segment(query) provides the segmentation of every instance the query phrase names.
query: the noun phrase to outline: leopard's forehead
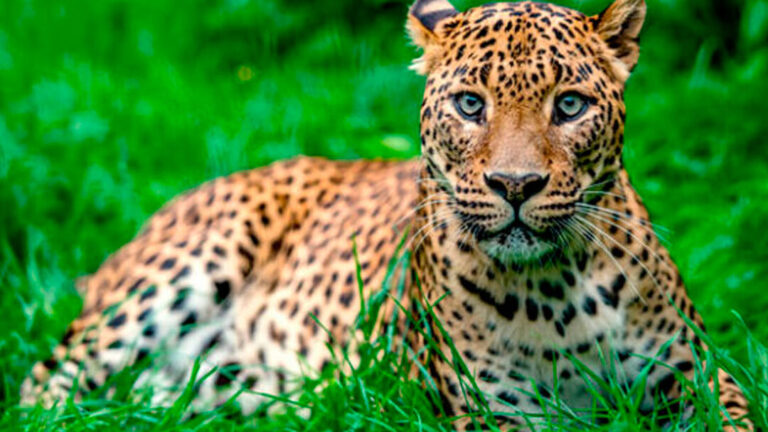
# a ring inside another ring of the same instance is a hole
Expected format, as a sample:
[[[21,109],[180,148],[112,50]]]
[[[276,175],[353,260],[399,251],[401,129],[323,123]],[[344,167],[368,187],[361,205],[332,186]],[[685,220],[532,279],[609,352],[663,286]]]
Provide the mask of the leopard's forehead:
[[[477,40],[496,35],[511,36],[515,39],[524,38],[518,42],[532,42],[528,38],[538,34],[542,39],[566,43],[584,39],[591,31],[594,23],[589,17],[578,11],[564,7],[551,4],[525,1],[510,3],[495,3],[479,6],[468,10],[458,15],[458,19],[451,23],[446,23],[447,34],[454,39],[468,40],[473,38]]]
[[[598,71],[606,72],[606,68],[600,60],[601,42],[595,32],[595,19],[575,10],[551,4],[531,2],[489,4],[469,9],[444,24],[443,30],[446,53],[440,65],[433,71],[445,79],[469,85],[495,86],[499,96],[511,94],[517,98],[521,97],[520,91],[526,92],[526,98],[536,99],[555,84],[577,84],[595,80]],[[506,86],[516,88],[516,92],[509,93],[502,88]]]

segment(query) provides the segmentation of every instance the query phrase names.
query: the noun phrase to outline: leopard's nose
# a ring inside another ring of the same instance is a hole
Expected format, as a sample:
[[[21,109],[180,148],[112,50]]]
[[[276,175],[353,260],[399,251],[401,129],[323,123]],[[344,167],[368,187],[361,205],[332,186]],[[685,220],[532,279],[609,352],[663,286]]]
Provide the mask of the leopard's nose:
[[[549,180],[549,175],[544,176],[534,173],[530,173],[522,175],[516,175],[498,172],[483,175],[484,179],[489,188],[502,197],[516,208],[519,208],[523,203],[543,190],[546,186]]]

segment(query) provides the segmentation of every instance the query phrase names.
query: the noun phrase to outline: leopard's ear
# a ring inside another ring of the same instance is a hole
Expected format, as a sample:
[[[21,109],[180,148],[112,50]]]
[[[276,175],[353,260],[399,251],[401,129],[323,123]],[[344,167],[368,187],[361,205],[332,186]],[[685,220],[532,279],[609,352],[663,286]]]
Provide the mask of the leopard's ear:
[[[417,0],[410,8],[407,21],[407,28],[413,42],[423,50],[423,55],[412,63],[411,68],[421,74],[428,74],[442,53],[441,34],[441,27],[459,13],[447,0]]]
[[[625,80],[637,63],[639,56],[639,47],[638,38],[646,16],[646,4],[644,0],[617,0],[595,18],[596,29],[601,38],[605,41],[612,52],[614,68],[618,76]]]

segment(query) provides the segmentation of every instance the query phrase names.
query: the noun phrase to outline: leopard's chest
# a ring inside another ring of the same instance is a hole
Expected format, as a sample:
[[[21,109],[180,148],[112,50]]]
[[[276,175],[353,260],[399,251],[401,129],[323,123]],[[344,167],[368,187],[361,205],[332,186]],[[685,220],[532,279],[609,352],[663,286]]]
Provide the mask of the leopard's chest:
[[[546,398],[556,393],[573,408],[588,408],[592,402],[590,389],[596,386],[594,377],[618,376],[623,382],[631,382],[641,373],[644,363],[631,356],[639,350],[627,342],[628,327],[627,312],[622,302],[601,294],[606,284],[606,278],[591,278],[574,275],[574,283],[555,286],[554,278],[541,279],[530,284],[530,289],[511,291],[503,296],[489,294],[490,290],[477,284],[461,291],[454,291],[442,300],[441,318],[457,352],[461,354],[468,370],[472,371],[479,388],[487,395],[492,406],[505,411],[511,404],[520,409],[537,411],[539,402],[536,393]]]
[[[564,294],[563,298],[553,299],[532,291],[505,298],[501,303],[488,304],[483,298],[469,296],[454,303],[455,309],[447,314],[446,323],[456,345],[487,363],[496,357],[509,359],[530,375],[540,378],[552,375],[552,364],[561,355],[573,355],[584,361],[591,361],[600,350],[622,350],[622,343],[626,329],[626,311],[621,306],[611,307],[601,302],[596,293],[597,288],[586,285]]]

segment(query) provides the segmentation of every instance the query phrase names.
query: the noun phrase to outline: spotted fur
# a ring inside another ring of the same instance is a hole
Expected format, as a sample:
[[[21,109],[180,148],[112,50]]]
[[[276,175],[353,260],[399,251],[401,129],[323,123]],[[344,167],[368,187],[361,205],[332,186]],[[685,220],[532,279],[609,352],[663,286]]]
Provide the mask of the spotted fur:
[[[203,356],[205,369],[219,368],[200,390],[199,405],[222,403],[241,385],[260,393],[283,393],[299,373],[323,368],[330,358],[325,342],[347,344],[360,306],[352,238],[356,246],[365,287],[380,287],[405,226],[409,226],[417,284],[411,283],[405,307],[430,306],[438,319],[431,321],[442,354],[420,357],[438,385],[446,413],[457,416],[474,410],[477,404],[466,398],[453,364],[458,354],[494,412],[539,413],[546,411],[536,393],[547,399],[554,391],[573,408],[590,408],[592,401],[568,356],[573,356],[600,375],[616,374],[600,358],[614,356],[619,378],[631,383],[647,365],[650,369],[642,409],[651,410],[655,397],[676,398],[681,392],[674,370],[691,377],[695,361],[690,347],[703,345],[678,312],[702,326],[677,269],[659,240],[622,164],[625,111],[623,88],[639,57],[638,37],[646,13],[644,0],[618,0],[597,17],[557,6],[530,2],[490,4],[459,13],[445,0],[418,0],[409,11],[408,30],[423,54],[412,67],[428,77],[421,112],[422,159],[408,162],[339,162],[301,158],[215,180],[171,202],[153,217],[139,236],[108,259],[95,274],[81,281],[86,305],[49,361],[37,364],[22,393],[25,400],[51,403],[66,397],[76,376],[78,398],[127,365],[151,360],[162,352],[169,357],[160,370],[142,373],[140,381],[152,385],[159,402],[174,396],[187,378],[193,358]],[[731,377],[719,374],[720,402],[732,419],[739,420],[747,413],[747,403]],[[559,101],[571,93],[587,104],[578,117],[563,116]],[[427,352],[417,331],[404,335],[414,352]],[[249,392],[238,399],[247,412],[264,400]],[[468,105],[481,103],[483,109],[469,116],[462,108],[462,95],[471,95]],[[521,417],[498,415],[500,424],[517,426]],[[672,366],[648,365],[649,358]]]

